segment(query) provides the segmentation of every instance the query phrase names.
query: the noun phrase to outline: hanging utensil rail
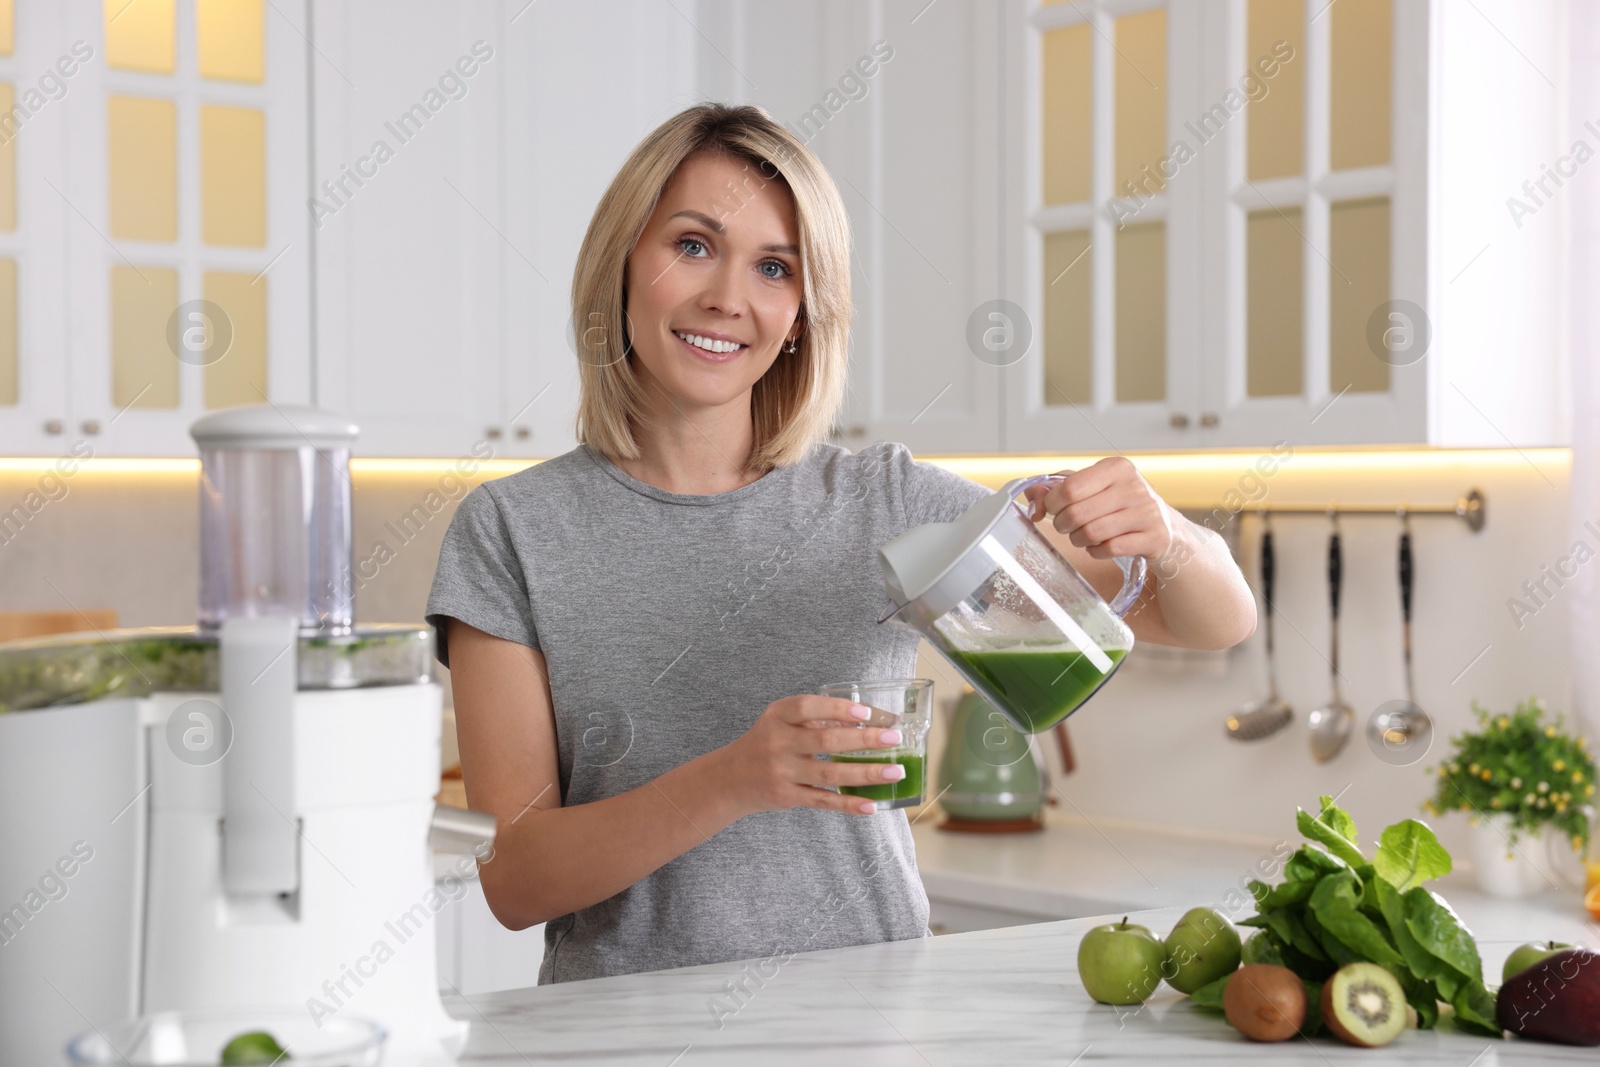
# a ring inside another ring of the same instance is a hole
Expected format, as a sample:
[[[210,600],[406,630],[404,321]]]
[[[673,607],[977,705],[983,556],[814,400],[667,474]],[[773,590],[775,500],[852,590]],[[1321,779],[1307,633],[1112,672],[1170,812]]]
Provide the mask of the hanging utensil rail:
[[[1386,504],[1280,504],[1268,505],[1248,504],[1239,509],[1239,515],[1311,515],[1340,517],[1358,515],[1382,515],[1400,517],[1444,516],[1462,519],[1473,533],[1482,531],[1485,521],[1486,499],[1480,490],[1473,488],[1453,504],[1414,504],[1410,503]]]

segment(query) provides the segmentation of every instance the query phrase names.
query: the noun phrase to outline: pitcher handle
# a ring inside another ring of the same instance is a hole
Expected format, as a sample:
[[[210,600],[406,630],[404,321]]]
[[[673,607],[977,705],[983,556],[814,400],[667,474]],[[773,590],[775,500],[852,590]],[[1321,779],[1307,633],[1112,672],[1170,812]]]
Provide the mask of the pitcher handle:
[[[1108,605],[1117,616],[1122,617],[1133,605],[1142,591],[1147,575],[1147,562],[1144,556],[1124,556],[1112,558],[1124,575],[1123,585]],[[1003,486],[1002,491],[1007,493],[1008,498],[1014,498],[1035,485],[1064,480],[1065,476],[1060,474],[1046,474],[1015,479]],[[1031,508],[1022,512],[1025,518],[1031,517]]]

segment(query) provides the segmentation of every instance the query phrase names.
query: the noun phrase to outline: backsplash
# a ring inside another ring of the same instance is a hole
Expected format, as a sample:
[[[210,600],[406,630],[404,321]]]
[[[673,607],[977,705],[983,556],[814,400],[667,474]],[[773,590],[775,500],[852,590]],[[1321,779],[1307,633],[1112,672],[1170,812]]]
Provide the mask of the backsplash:
[[[1414,629],[1417,699],[1436,721],[1432,754],[1411,767],[1388,766],[1369,751],[1363,733],[1370,712],[1404,693],[1395,555],[1398,522],[1385,516],[1342,519],[1345,560],[1341,639],[1343,695],[1356,711],[1356,731],[1344,753],[1327,765],[1309,756],[1305,717],[1330,696],[1325,556],[1328,520],[1317,516],[1277,517],[1279,685],[1297,715],[1289,729],[1248,746],[1225,738],[1226,714],[1265,692],[1262,632],[1214,664],[1204,657],[1187,667],[1133,654],[1124,670],[1069,723],[1078,770],[1057,778],[1064,811],[1109,824],[1123,820],[1278,838],[1291,835],[1293,805],[1313,805],[1318,793],[1338,794],[1366,835],[1417,811],[1430,786],[1425,773],[1454,733],[1470,725],[1469,699],[1500,709],[1534,693],[1565,712],[1571,690],[1566,603],[1550,578],[1539,606],[1523,590],[1571,551],[1567,452],[1545,452],[1328,454],[1302,452],[1283,459],[1269,479],[1249,478],[1256,454],[1149,462],[1144,473],[1160,494],[1176,505],[1234,511],[1247,499],[1271,503],[1450,502],[1474,486],[1487,497],[1487,525],[1480,534],[1449,518],[1413,519],[1416,574]],[[0,609],[9,611],[115,610],[122,626],[189,624],[195,620],[198,574],[196,475],[191,470],[105,473],[91,464],[42,491],[40,470],[0,469],[0,516],[21,504],[29,517],[0,527]],[[439,468],[354,472],[356,606],[359,621],[417,622],[422,613],[444,531],[462,494],[484,476]],[[981,473],[965,460],[952,466],[995,488],[1016,474],[1059,469],[1053,459],[1012,458]],[[925,644],[919,668],[947,697],[960,680]],[[1259,519],[1244,518],[1240,552],[1247,575],[1256,580]],[[1442,819],[1441,836],[1452,851],[1465,848],[1464,818]],[[1507,602],[1515,596],[1534,609],[1513,614]],[[1045,747],[1059,772],[1054,743]]]

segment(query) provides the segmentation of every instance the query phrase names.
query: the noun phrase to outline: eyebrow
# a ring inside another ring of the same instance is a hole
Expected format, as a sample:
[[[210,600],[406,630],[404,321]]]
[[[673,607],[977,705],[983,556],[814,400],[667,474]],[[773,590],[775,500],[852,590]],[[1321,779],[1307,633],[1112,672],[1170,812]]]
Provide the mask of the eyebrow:
[[[718,235],[725,235],[725,229],[720,222],[701,212],[687,209],[675,213],[668,218],[687,217],[697,221]],[[796,246],[784,244],[771,244],[760,247],[759,251],[785,253],[793,255],[799,255],[800,251]]]

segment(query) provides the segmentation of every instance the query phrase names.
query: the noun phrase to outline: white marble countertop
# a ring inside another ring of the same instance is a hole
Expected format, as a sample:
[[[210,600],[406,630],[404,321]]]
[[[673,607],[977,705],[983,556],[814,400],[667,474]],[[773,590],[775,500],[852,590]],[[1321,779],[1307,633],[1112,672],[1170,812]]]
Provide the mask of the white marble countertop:
[[[1254,868],[1261,860],[1285,854],[1304,843],[1298,835],[1278,840],[1205,836],[1162,828],[1083,818],[1046,808],[1044,831],[1022,834],[984,835],[937,830],[935,811],[913,824],[919,870],[930,898],[981,907],[997,908],[1050,918],[1114,915],[1153,908],[1214,906],[1237,921],[1254,913],[1245,885],[1252,876],[1272,884],[1281,880],[1281,872],[1262,877]],[[1478,940],[1488,980],[1495,984],[1507,954],[1523,942],[1547,939],[1600,947],[1600,925],[1587,918],[1576,894],[1552,889],[1525,900],[1507,901],[1480,894],[1469,871],[1454,872],[1432,886],[1448,900]]]
[[[1104,918],[1087,918],[798,954],[782,964],[727,963],[568,983],[445,1001],[452,1014],[473,1020],[472,1035],[458,1062],[623,1064],[671,1067],[868,1062],[885,1065],[1072,1064],[1109,1060],[1127,1063],[1241,1062],[1322,1066],[1339,1061],[1379,1064],[1435,1063],[1479,1067],[1515,1063],[1596,1063],[1596,1050],[1430,1031],[1410,1031],[1382,1050],[1356,1050],[1327,1037],[1264,1046],[1247,1042],[1220,1018],[1200,1012],[1165,986],[1140,1009],[1116,1008],[1092,1003],[1077,977],[1075,959],[1079,937]],[[768,977],[747,980],[748,991],[718,1026],[711,1007],[727,996],[728,983],[749,973]],[[1182,906],[1140,912],[1135,919],[1163,933],[1182,914]],[[1503,924],[1526,923],[1546,906],[1500,905]],[[1568,909],[1567,927],[1539,927],[1559,937],[1577,938],[1584,930]]]
[[[983,931],[797,954],[785,962],[741,961],[446,999],[449,1012],[474,1024],[459,1063],[584,1063],[688,1067],[699,1064],[819,1064],[866,1057],[885,1065],[1027,1064],[1225,1062],[1325,1065],[1342,1060],[1374,1064],[1433,1063],[1480,1067],[1512,1063],[1597,1062],[1596,1050],[1432,1032],[1408,1032],[1385,1050],[1355,1050],[1331,1038],[1270,1045],[1249,1044],[1220,1018],[1194,1009],[1165,985],[1141,1010],[1093,1004],[1076,975],[1076,950],[1083,931],[1127,913],[1163,936],[1189,906],[1223,904],[1229,891],[1242,889],[1260,861],[1281,853],[1278,840],[1208,837],[1096,820],[1050,810],[1045,830],[1031,835],[970,835],[937,830],[933,810],[913,825],[921,871],[931,899],[1067,919]],[[1588,921],[1574,894],[1553,891],[1527,900],[1501,901],[1476,893],[1469,876],[1451,875],[1438,887],[1477,937],[1491,986],[1514,946],[1537,938],[1600,945],[1600,926]],[[747,995],[729,997],[733,981],[743,980]],[[1282,840],[1281,855],[1301,844],[1298,836]],[[1254,910],[1247,905],[1230,912],[1240,919]],[[726,1011],[719,1026],[713,1008],[720,1003]]]

